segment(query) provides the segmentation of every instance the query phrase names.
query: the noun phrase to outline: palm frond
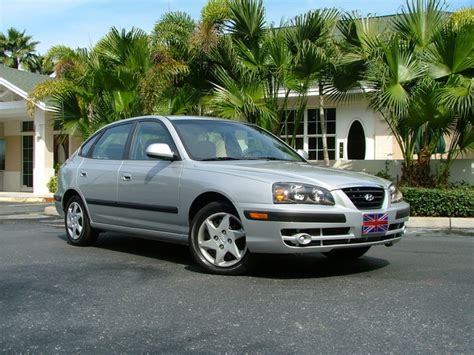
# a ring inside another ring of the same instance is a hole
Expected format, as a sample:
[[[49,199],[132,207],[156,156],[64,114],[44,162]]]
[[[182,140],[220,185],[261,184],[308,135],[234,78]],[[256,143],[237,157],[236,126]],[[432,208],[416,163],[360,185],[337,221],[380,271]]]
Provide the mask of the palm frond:
[[[454,25],[449,23],[434,36],[433,45],[426,51],[425,58],[429,64],[431,76],[437,79],[446,77],[452,74],[464,74],[472,77],[474,73],[474,21],[469,22],[467,21],[462,24]]]
[[[416,48],[427,48],[432,41],[434,36],[441,28],[443,24],[443,12],[444,8],[442,4],[439,0],[407,0],[405,7],[402,8],[401,14],[395,17],[393,21],[393,25],[395,30],[402,38],[415,44]]]
[[[230,7],[230,19],[226,27],[226,28],[232,36],[241,41],[247,46],[251,48],[257,48],[265,32],[265,13],[262,0],[232,0],[229,5]]]

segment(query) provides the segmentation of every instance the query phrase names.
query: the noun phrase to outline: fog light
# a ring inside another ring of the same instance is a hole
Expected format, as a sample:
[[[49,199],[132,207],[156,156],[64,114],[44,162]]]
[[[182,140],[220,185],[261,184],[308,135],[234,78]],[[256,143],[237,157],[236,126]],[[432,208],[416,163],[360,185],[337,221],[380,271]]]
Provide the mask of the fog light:
[[[310,242],[311,244],[312,239],[310,235],[306,233],[296,234],[296,241],[297,241],[299,245],[308,245]]]

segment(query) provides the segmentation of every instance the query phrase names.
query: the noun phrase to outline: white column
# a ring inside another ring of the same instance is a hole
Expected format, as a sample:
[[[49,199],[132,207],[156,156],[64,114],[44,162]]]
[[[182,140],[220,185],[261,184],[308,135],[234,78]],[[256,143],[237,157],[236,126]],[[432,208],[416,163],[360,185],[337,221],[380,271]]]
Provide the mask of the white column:
[[[34,158],[33,181],[33,193],[36,195],[44,195],[49,193],[47,186],[48,181],[54,174],[54,166],[53,168],[54,160],[54,141],[53,128],[50,123],[46,118],[45,111],[38,109],[35,109],[34,120],[35,131],[34,138]]]

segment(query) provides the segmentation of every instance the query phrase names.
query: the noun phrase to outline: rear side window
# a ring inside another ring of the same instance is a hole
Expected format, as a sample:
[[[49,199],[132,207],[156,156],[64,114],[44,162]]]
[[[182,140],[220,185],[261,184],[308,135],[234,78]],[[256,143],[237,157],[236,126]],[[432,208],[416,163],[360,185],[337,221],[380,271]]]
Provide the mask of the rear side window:
[[[94,159],[119,160],[123,159],[125,148],[127,141],[129,135],[132,128],[132,123],[128,124],[125,124],[109,128],[103,133],[95,145],[91,157]]]

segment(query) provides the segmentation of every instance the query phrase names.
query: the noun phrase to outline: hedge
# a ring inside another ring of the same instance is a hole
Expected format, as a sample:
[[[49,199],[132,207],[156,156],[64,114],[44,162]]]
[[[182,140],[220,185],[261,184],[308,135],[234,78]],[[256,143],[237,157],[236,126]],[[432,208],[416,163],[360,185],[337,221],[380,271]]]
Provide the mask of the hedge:
[[[474,188],[450,188],[446,189],[428,188],[418,188],[402,187],[401,190],[404,196],[405,201],[409,203],[411,207],[410,216],[447,217],[474,217]]]

